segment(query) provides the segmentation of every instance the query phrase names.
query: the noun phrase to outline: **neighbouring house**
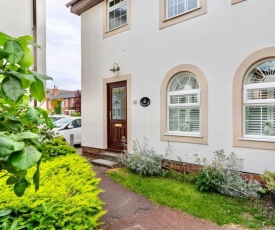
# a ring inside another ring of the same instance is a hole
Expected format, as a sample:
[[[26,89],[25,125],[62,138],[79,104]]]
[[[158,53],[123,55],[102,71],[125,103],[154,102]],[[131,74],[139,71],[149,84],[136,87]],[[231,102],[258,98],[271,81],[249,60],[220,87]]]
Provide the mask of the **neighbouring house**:
[[[262,173],[264,169],[275,170],[275,34],[274,17],[275,1],[267,0],[179,0],[73,0],[67,4],[73,14],[81,15],[82,53],[82,140],[83,151],[96,155],[107,150],[122,151],[121,140],[125,137],[128,142],[128,150],[130,150],[133,140],[138,139],[141,143],[145,135],[153,149],[164,155],[168,140],[172,148],[171,159],[176,160],[180,157],[185,162],[194,162],[193,153],[210,160],[215,150],[224,149],[226,153],[235,152],[239,157],[244,159],[244,172]]]
[[[75,112],[75,110],[74,101],[76,97],[76,91],[63,90],[59,90],[55,85],[53,89],[47,89],[46,102],[46,109],[50,111],[51,111],[52,114],[54,114],[54,108],[56,105],[59,100],[61,104],[61,114],[65,115],[69,115],[73,112]]]
[[[0,31],[13,37],[18,37],[22,36],[27,35],[34,37],[36,42],[42,48],[31,47],[34,55],[34,63],[32,69],[37,72],[45,74],[46,72],[46,9],[45,0],[26,0],[22,1],[14,0],[0,0],[1,27]]]

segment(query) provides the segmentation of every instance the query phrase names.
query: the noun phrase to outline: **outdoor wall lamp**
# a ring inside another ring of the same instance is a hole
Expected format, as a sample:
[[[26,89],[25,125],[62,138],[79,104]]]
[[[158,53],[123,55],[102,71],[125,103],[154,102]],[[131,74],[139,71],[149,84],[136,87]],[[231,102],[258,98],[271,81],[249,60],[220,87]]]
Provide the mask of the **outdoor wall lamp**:
[[[115,72],[120,70],[120,68],[117,63],[114,63],[113,68],[109,70],[112,71],[114,74]]]

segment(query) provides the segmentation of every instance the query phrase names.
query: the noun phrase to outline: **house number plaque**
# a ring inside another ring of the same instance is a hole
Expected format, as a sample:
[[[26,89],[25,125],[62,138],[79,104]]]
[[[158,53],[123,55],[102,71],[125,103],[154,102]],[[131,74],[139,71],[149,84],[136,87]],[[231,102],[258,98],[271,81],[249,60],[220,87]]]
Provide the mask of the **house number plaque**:
[[[144,107],[146,107],[150,105],[150,99],[147,97],[143,97],[140,101],[140,105]]]

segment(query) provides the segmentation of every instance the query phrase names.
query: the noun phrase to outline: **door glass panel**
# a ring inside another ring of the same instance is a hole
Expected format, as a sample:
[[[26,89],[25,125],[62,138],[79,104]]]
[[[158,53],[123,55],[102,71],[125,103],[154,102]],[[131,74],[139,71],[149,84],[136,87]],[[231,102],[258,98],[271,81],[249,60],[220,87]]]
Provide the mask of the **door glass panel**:
[[[126,119],[126,87],[119,87],[117,88],[112,88],[112,119]]]

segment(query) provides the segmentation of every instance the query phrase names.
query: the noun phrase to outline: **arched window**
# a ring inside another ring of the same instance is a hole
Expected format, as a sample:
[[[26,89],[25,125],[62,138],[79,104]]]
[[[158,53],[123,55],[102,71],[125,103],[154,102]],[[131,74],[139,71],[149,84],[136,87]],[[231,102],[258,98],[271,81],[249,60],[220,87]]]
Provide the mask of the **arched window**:
[[[245,77],[243,86],[244,118],[244,136],[247,137],[259,138],[270,139],[275,139],[275,132],[274,128],[275,126],[274,122],[275,118],[275,60],[264,60],[259,62],[250,69]]]
[[[180,72],[173,77],[170,83],[168,90],[168,97],[167,101],[168,113],[168,132],[170,133],[178,134],[200,135],[200,88],[197,80],[195,75],[191,73],[187,72]]]

